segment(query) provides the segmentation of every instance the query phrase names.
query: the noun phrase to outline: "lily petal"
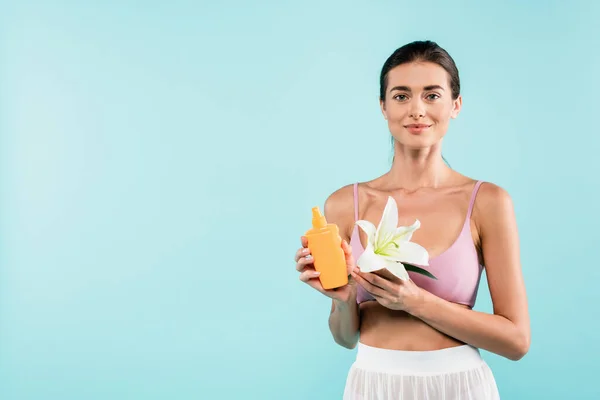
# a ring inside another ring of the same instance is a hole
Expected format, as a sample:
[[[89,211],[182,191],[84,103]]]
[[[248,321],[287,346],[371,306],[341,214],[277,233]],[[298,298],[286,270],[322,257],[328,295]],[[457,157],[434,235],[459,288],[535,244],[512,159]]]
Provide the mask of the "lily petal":
[[[375,240],[377,248],[381,246],[391,239],[391,237],[395,232],[397,228],[398,222],[398,216],[397,205],[393,197],[389,196],[382,215],[382,217],[377,228],[377,232]]]
[[[409,279],[409,276],[403,264],[399,262],[388,262],[388,264],[387,268],[389,271],[400,279],[405,281]]]
[[[401,242],[398,248],[392,246],[386,250],[385,259],[392,261],[397,261],[420,266],[427,266],[429,265],[428,261],[429,257],[427,250],[417,243],[411,242]]]
[[[420,221],[417,219],[412,225],[408,226],[402,226],[395,229],[394,236],[394,240],[397,244],[399,240],[402,241],[410,241],[412,235],[416,230],[420,228]]]
[[[376,226],[369,221],[363,220],[359,220],[354,223],[357,225],[366,233],[368,241],[368,243],[374,244],[375,243],[376,231]]]
[[[383,257],[374,253],[374,248],[370,241],[364,251],[358,259],[357,264],[361,272],[370,272],[385,268],[388,266],[389,262]]]

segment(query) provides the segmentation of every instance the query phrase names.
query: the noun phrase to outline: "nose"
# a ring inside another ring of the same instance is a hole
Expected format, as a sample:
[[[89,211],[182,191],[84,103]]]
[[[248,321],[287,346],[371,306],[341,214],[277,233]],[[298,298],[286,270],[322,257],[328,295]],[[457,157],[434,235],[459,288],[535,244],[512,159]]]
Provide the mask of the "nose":
[[[425,115],[425,111],[423,103],[419,99],[415,99],[415,100],[411,102],[411,107],[409,111],[409,117],[415,119],[419,119],[424,117]]]

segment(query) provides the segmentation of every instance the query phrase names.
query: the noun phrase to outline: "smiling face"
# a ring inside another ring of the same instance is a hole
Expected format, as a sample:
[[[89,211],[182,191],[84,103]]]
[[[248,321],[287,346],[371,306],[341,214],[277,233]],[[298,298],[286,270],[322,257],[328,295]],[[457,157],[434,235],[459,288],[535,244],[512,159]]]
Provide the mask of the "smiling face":
[[[414,149],[430,147],[439,143],[446,133],[450,119],[458,116],[462,103],[462,98],[453,99],[449,79],[449,75],[444,68],[437,64],[429,62],[412,62],[397,66],[390,70],[387,77],[387,85],[385,93],[385,99],[381,101],[381,108],[392,136],[403,146]]]

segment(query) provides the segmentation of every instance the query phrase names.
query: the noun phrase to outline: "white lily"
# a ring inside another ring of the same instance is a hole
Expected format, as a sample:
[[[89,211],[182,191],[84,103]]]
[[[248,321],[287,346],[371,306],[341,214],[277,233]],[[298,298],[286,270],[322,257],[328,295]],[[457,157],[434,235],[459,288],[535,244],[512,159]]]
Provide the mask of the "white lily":
[[[368,243],[364,251],[356,262],[362,272],[371,272],[386,269],[401,280],[409,280],[408,271],[412,271],[437,279],[431,274],[418,266],[428,266],[429,256],[427,250],[418,244],[410,241],[412,235],[420,226],[420,221],[416,220],[412,225],[398,227],[398,212],[395,200],[390,196],[384,209],[382,217],[377,228],[370,222],[363,219],[355,222],[367,235]]]

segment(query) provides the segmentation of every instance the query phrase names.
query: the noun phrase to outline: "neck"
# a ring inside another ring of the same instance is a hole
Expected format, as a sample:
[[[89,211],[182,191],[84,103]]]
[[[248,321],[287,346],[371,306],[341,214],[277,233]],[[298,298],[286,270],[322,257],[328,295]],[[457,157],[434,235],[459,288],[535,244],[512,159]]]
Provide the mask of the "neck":
[[[452,170],[444,162],[441,153],[441,146],[434,146],[428,149],[407,149],[400,145],[396,142],[394,147],[394,160],[391,168],[387,175],[392,184],[411,191],[426,187],[431,188],[436,188],[442,186],[447,180],[451,174]]]

